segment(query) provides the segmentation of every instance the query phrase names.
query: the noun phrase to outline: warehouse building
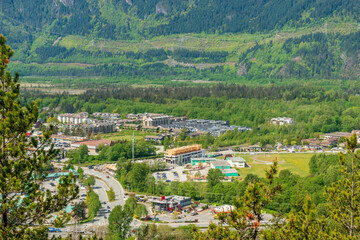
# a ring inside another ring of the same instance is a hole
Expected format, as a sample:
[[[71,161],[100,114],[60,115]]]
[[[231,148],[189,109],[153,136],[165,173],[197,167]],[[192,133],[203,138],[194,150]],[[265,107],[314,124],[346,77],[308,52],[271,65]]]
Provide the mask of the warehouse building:
[[[217,159],[213,158],[209,158],[203,157],[205,158],[191,158],[191,164],[192,166],[197,165],[201,164],[199,163],[205,164],[209,164],[213,161],[217,161]]]

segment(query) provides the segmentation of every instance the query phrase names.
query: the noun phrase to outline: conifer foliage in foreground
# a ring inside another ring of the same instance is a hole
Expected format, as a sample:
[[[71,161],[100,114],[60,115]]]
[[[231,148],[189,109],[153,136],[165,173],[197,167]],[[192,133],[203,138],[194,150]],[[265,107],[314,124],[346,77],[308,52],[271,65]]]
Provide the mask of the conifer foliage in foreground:
[[[34,102],[27,106],[23,107],[18,100],[20,86],[18,82],[19,78],[19,74],[17,72],[13,78],[8,70],[6,71],[7,66],[14,52],[10,47],[6,45],[6,38],[0,34],[0,76],[1,80],[0,87],[0,200],[0,239],[47,239],[46,229],[42,224],[48,219],[53,212],[58,214],[57,222],[65,221],[69,218],[65,213],[61,213],[69,202],[77,196],[78,190],[74,183],[73,176],[63,177],[57,189],[58,193],[53,195],[48,189],[44,192],[40,191],[40,183],[45,179],[46,174],[43,170],[43,166],[56,156],[57,152],[53,147],[50,140],[51,131],[44,133],[43,139],[27,138],[26,133],[31,130],[32,124],[38,119],[38,103]],[[46,146],[51,146],[48,150],[44,151]],[[29,153],[29,149],[33,149],[32,154]]]

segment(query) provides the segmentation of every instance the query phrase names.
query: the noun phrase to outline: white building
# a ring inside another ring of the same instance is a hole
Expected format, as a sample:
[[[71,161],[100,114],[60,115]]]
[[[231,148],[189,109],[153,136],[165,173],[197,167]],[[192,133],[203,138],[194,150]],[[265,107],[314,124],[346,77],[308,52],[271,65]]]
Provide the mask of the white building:
[[[246,166],[246,160],[241,157],[228,157],[227,160],[231,167],[238,168],[245,168]]]
[[[70,114],[71,113],[62,114],[58,115],[57,118],[60,121],[58,122],[66,123],[81,124],[79,123],[89,122],[88,113],[86,112],[80,112],[82,113]]]
[[[102,119],[120,119],[121,117],[121,115],[117,113],[106,113],[96,112],[91,115],[95,118],[99,118],[98,117]]]
[[[231,205],[224,205],[217,207],[213,209],[213,212],[216,213],[230,213],[230,212],[235,210],[235,207]]]
[[[271,125],[286,125],[295,123],[294,119],[292,118],[282,117],[278,117],[280,118],[272,118],[270,121]]]

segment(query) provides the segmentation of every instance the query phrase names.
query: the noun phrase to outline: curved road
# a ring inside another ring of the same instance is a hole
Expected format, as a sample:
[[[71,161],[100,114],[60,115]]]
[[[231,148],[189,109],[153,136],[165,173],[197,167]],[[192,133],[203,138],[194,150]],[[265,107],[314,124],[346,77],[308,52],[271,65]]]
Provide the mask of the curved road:
[[[107,174],[93,170],[94,169],[88,169],[87,167],[83,167],[84,173],[88,175],[92,175],[104,181],[110,187],[114,190],[115,194],[115,201],[109,203],[111,209],[118,205],[122,205],[122,207],[125,203],[124,198],[124,191],[121,185],[118,181],[108,174]]]

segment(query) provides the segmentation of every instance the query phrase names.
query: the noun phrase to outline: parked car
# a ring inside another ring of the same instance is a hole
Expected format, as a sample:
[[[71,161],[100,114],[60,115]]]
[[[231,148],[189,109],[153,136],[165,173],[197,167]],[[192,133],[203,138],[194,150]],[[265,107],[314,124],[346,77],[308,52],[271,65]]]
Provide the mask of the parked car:
[[[105,177],[109,178],[111,177],[107,176]]]
[[[110,206],[107,206],[107,209],[110,209]]]

